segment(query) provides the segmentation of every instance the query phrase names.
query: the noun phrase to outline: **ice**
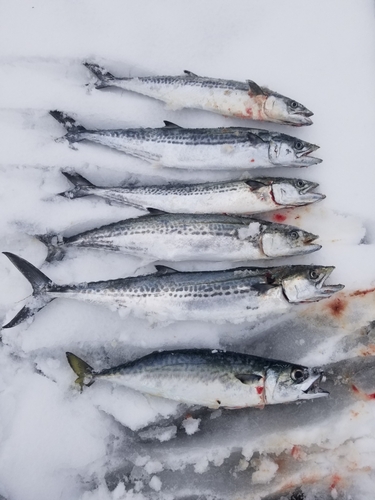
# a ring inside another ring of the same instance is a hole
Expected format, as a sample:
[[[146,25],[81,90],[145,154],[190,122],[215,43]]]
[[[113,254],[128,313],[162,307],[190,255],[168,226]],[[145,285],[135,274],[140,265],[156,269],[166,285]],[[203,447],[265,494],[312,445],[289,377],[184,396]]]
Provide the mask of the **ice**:
[[[320,252],[273,262],[269,264],[306,263],[337,266],[328,282],[346,284],[346,288],[327,301],[299,307],[291,314],[254,325],[215,325],[200,322],[158,325],[92,305],[55,299],[29,323],[1,332],[0,367],[0,498],[8,500],[198,500],[290,500],[296,490],[303,500],[367,500],[373,497],[375,460],[375,367],[374,310],[375,303],[374,132],[375,87],[374,82],[375,13],[373,1],[328,0],[324,2],[289,0],[283,2],[247,0],[131,1],[15,1],[2,4],[0,40],[0,207],[0,250],[13,252],[29,260],[58,283],[103,280],[152,272],[154,267],[131,256],[84,251],[71,252],[62,263],[45,264],[46,248],[32,235],[52,232],[64,236],[140,214],[136,208],[111,205],[93,197],[71,200],[54,195],[71,187],[59,170],[71,167],[97,185],[184,183],[268,175],[295,176],[318,182],[327,199],[312,206],[269,214],[265,218],[297,226],[319,236]],[[79,393],[64,352],[72,351],[100,370],[161,349],[194,348],[233,350],[326,368],[328,397],[299,403],[235,411],[198,409],[99,382]],[[105,148],[79,143],[74,151],[64,142],[54,142],[65,134],[63,129],[47,112],[53,108],[66,111],[87,127],[162,126],[164,120],[191,127],[250,126],[281,131],[322,146],[317,155],[325,161],[308,169],[277,169],[259,172],[193,172],[161,168]],[[313,126],[304,128],[245,122],[195,110],[168,110],[163,103],[129,92],[92,89],[93,78],[81,62],[95,61],[120,76],[181,74],[185,68],[201,75],[242,80],[251,79],[299,101],[314,111]],[[5,256],[0,258],[0,320],[9,319],[32,289]],[[231,268],[228,262],[201,264],[197,262],[176,264],[179,270]]]

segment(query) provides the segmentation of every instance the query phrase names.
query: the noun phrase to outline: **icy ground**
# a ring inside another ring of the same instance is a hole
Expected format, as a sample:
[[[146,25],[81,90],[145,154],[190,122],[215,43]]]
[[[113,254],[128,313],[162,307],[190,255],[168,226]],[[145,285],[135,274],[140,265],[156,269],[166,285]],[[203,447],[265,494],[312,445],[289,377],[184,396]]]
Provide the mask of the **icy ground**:
[[[295,487],[300,486],[308,499],[374,499],[375,467],[375,332],[375,259],[374,144],[375,122],[375,9],[373,0],[262,0],[189,0],[135,0],[54,0],[14,0],[0,5],[0,153],[1,251],[10,251],[29,259],[58,283],[115,278],[152,270],[133,257],[80,251],[58,264],[44,265],[45,248],[30,235],[54,230],[67,234],[138,214],[135,209],[111,206],[95,198],[68,200],[54,196],[70,186],[59,170],[70,166],[97,184],[118,185],[123,182],[200,181],[235,177],[230,173],[185,172],[161,169],[104,148],[79,143],[77,152],[53,140],[63,135],[62,127],[47,114],[50,109],[65,110],[92,127],[161,126],[163,118],[186,126],[247,125],[241,121],[194,110],[168,111],[162,103],[128,92],[91,90],[85,84],[93,80],[81,63],[87,59],[102,63],[117,75],[180,74],[184,68],[203,75],[241,80],[250,79],[298,100],[314,111],[314,126],[301,129],[266,124],[261,127],[287,132],[320,145],[319,155],[325,162],[308,170],[274,170],[265,174],[297,176],[319,182],[326,199],[318,205],[285,213],[288,221],[321,236],[321,252],[287,261],[336,265],[330,283],[345,283],[346,289],[333,299],[299,310],[275,324],[262,324],[251,330],[246,325],[224,326],[201,324],[153,325],[87,304],[58,300],[39,313],[34,322],[4,332],[0,354],[0,499],[25,500],[223,499],[289,498]],[[64,357],[67,350],[81,355],[97,368],[108,367],[160,348],[218,347],[314,365],[326,365],[329,398],[288,405],[245,410],[210,412],[99,383],[80,393],[73,387],[74,376]],[[26,281],[4,256],[0,258],[0,316],[3,321],[31,291]],[[196,263],[180,265],[180,270],[201,266]]]

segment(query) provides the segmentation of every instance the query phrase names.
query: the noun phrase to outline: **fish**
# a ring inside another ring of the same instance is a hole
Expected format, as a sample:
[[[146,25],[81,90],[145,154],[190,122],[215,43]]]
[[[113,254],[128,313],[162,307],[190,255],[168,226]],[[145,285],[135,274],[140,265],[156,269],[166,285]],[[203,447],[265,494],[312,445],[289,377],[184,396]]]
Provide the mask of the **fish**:
[[[184,349],[169,351],[157,351],[136,360],[96,372],[89,364],[70,352],[66,353],[69,364],[78,377],[75,382],[82,388],[91,385],[97,380],[104,380],[151,395],[173,400],[190,405],[198,405],[214,409],[222,408],[235,409],[285,403],[306,399],[313,399],[329,395],[318,386],[324,373],[318,368],[311,368],[282,361],[268,359],[250,355],[228,351],[204,349]]]
[[[85,141],[96,143],[122,152],[149,162],[154,165],[180,169],[234,170],[255,168],[288,167],[305,167],[320,163],[322,160],[308,155],[320,148],[315,145],[285,134],[258,129],[239,127],[215,128],[184,128],[168,121],[164,121],[165,126],[161,128],[140,128],[89,130],[80,125],[71,117],[60,111],[50,111],[50,115],[66,128],[67,132],[63,138],[71,145],[78,142]]]
[[[301,179],[262,177],[245,180],[226,182],[216,182],[193,184],[183,184],[140,186],[98,187],[76,172],[61,172],[73,184],[73,188],[59,194],[64,197],[74,199],[93,195],[121,205],[129,205],[144,210],[152,208],[171,213],[187,213],[202,214],[219,213],[239,215],[250,215],[279,209],[303,206],[323,200],[326,196],[312,191],[318,187],[317,183]]]
[[[327,298],[344,287],[341,285],[324,285],[325,282],[335,267],[315,266],[285,266],[270,268],[241,268],[224,271],[180,272],[166,266],[156,266],[157,272],[147,275],[103,281],[61,285],[55,284],[47,276],[26,260],[10,252],[3,252],[31,284],[34,293],[26,301],[24,307],[2,328],[12,328],[30,318],[56,298],[67,298],[107,306],[112,310],[119,309],[138,317],[147,318],[150,322],[196,320],[223,323],[228,322],[257,321],[267,317],[289,311],[295,304],[312,302]]]
[[[202,109],[226,116],[277,123],[285,125],[300,126],[311,125],[313,113],[300,103],[265,87],[261,87],[251,80],[244,82],[198,76],[190,71],[185,70],[182,76],[158,76],[117,78],[102,67],[96,64],[85,62],[84,64],[98,79],[95,88],[100,89],[114,87],[139,93],[165,102],[169,109],[176,110],[184,108]]]
[[[318,236],[295,227],[246,217],[217,214],[169,214],[157,212],[113,223],[89,230],[66,238],[54,234],[38,235],[37,238],[47,246],[48,252],[46,259],[49,262],[63,259],[66,248],[84,248],[120,252],[137,256],[147,263],[163,260],[174,262],[187,260],[216,261],[228,260],[233,261],[269,259],[310,253],[320,249],[321,245],[314,243]]]

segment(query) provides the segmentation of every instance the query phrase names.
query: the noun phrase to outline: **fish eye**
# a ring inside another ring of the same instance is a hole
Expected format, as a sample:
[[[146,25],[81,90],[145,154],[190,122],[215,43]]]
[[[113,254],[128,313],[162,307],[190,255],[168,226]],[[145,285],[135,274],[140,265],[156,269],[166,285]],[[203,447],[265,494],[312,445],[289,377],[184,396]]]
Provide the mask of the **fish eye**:
[[[302,150],[304,146],[302,142],[300,141],[296,141],[294,144],[294,148],[297,150]]]
[[[319,272],[318,274],[315,270],[311,270],[309,274],[309,275],[312,280],[316,280],[319,276]]]
[[[297,240],[299,238],[299,234],[298,231],[294,230],[292,230],[289,234],[290,238],[293,240]]]
[[[294,381],[298,382],[302,382],[305,378],[305,375],[303,370],[299,368],[294,368],[291,373],[291,377]]]
[[[290,107],[294,109],[296,109],[298,107],[298,103],[294,101],[293,100],[290,104]]]
[[[305,181],[301,180],[300,180],[297,181],[297,185],[300,189],[301,188],[305,187]]]

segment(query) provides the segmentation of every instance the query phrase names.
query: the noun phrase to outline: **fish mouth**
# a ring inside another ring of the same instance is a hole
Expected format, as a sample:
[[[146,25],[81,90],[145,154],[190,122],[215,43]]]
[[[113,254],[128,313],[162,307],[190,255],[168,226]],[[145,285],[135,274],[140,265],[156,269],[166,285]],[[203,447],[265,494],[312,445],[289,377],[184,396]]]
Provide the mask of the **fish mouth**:
[[[313,144],[309,144],[304,150],[300,152],[296,152],[296,158],[298,162],[301,166],[309,166],[320,163],[324,160],[314,157],[310,156],[309,155],[321,147],[318,146]]]
[[[294,113],[292,113],[291,117],[293,120],[293,125],[298,126],[308,126],[313,124],[313,122],[310,117],[314,115],[314,113],[307,109],[303,111],[297,111]]]
[[[320,201],[326,198],[326,197],[327,196],[320,193],[311,192],[315,189],[320,185],[318,183],[310,182],[307,186],[299,191],[299,193],[301,197],[301,201],[305,203],[313,203],[319,201]]]
[[[324,390],[320,387],[320,383],[322,380],[323,375],[323,371],[318,369],[312,369],[313,374],[306,380],[302,383],[300,387],[303,394],[303,399],[313,399],[323,397],[327,397],[329,394],[329,392]]]
[[[320,236],[312,234],[307,234],[304,239],[303,244],[303,253],[311,253],[319,250],[323,247],[322,246],[318,244],[313,244],[313,242],[317,240]]]
[[[340,284],[336,285],[325,285],[325,282],[331,274],[335,268],[333,266],[329,267],[325,267],[323,272],[321,278],[315,282],[315,294],[309,299],[307,299],[303,302],[313,302],[325,298],[329,298],[335,293],[336,293],[344,288],[344,285]]]

